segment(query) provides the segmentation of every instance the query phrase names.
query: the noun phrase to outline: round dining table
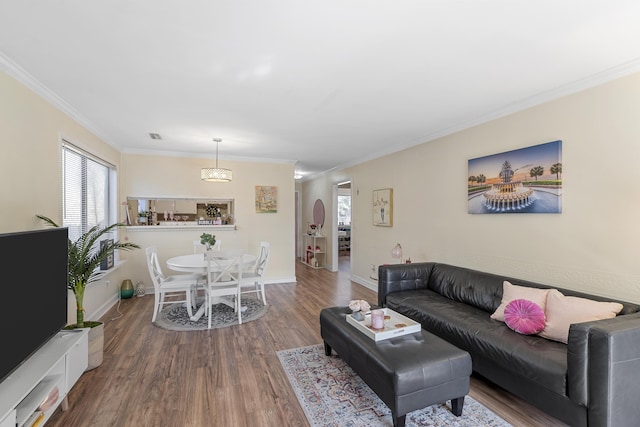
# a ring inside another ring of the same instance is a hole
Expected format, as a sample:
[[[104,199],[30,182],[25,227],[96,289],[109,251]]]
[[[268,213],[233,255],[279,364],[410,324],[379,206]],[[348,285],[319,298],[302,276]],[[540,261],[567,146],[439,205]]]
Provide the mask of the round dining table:
[[[203,253],[198,253],[196,254],[183,255],[170,258],[167,261],[167,266],[171,269],[176,271],[194,273],[207,274],[207,261]],[[243,268],[247,268],[255,264],[257,257],[256,255],[248,254],[243,254],[242,259],[242,264]],[[195,321],[199,320],[205,312],[205,304],[202,304],[189,320]],[[221,251],[219,255],[224,256],[224,251]],[[227,304],[224,300],[220,300],[220,302]]]
[[[195,254],[183,255],[170,258],[167,261],[167,265],[171,270],[183,272],[207,274],[207,261],[202,253]],[[247,268],[255,263],[257,259],[257,256],[252,254],[243,254],[242,261],[243,268]],[[220,254],[224,254],[223,250]]]

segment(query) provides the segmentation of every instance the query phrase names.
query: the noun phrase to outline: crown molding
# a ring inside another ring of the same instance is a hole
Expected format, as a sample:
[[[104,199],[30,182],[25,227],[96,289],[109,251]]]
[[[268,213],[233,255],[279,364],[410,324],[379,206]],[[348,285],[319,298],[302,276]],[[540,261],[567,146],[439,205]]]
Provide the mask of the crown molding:
[[[121,154],[148,155],[167,157],[200,158],[209,159],[216,159],[211,153],[203,153],[163,150],[128,148],[120,149]],[[287,164],[295,164],[297,160],[287,159],[270,158],[260,157],[238,156],[220,155],[218,159],[223,160],[245,162],[264,163]]]
[[[340,170],[350,167],[391,154],[447,136],[524,110],[548,102],[585,90],[604,84],[640,71],[640,57],[628,62],[592,75],[521,100],[508,106],[473,120],[464,122],[454,126],[434,132],[418,139],[402,144],[391,145],[387,148],[356,160],[338,165],[330,169],[305,176],[300,180],[304,182],[328,174],[333,171]]]
[[[62,112],[70,117],[105,142],[115,148],[120,149],[117,145],[111,142],[108,137],[89,120],[81,114],[54,92],[43,84],[33,76],[0,51],[0,69],[34,92]]]

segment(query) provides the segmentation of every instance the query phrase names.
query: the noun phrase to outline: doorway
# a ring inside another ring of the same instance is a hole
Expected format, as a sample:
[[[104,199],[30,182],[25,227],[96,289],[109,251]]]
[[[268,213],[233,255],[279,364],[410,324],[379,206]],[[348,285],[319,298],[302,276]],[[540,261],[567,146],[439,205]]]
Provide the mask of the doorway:
[[[338,270],[342,272],[350,272],[351,268],[351,222],[352,190],[351,181],[348,181],[337,184],[337,199],[335,205],[337,208],[336,216],[337,220],[337,235],[336,244],[334,249],[338,255]]]

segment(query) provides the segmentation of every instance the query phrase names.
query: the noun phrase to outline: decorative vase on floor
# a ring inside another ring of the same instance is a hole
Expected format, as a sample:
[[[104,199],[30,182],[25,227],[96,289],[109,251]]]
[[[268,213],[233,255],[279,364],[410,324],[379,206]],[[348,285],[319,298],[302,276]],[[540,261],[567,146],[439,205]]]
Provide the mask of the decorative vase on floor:
[[[122,283],[120,289],[120,295],[121,299],[126,299],[131,298],[134,294],[135,290],[132,281],[129,279],[125,279]]]
[[[137,297],[141,297],[145,296],[146,292],[145,288],[143,286],[142,282],[140,282],[136,285],[135,292],[135,293]]]

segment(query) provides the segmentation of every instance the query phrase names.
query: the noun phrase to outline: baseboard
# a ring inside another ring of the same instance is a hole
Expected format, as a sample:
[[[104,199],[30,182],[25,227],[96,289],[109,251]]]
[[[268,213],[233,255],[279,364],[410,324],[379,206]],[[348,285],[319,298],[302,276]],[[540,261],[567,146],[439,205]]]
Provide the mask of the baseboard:
[[[378,289],[378,284],[370,279],[366,279],[361,277],[357,275],[352,274],[351,277],[351,281],[352,281],[361,285],[377,293]]]
[[[294,275],[293,277],[287,277],[270,279],[265,281],[265,285],[274,284],[278,284],[295,283],[298,281]],[[145,294],[147,295],[155,293],[154,288],[145,288]],[[105,313],[112,307],[118,302],[117,297],[114,301],[110,302],[110,305],[106,308]]]
[[[296,283],[297,281],[296,276],[291,276],[293,277],[274,278],[266,280],[265,281],[265,285],[272,284],[273,284]]]
[[[97,309],[93,317],[96,319],[100,319],[114,306],[118,303],[119,299],[119,292],[118,292],[110,298],[101,306]]]

